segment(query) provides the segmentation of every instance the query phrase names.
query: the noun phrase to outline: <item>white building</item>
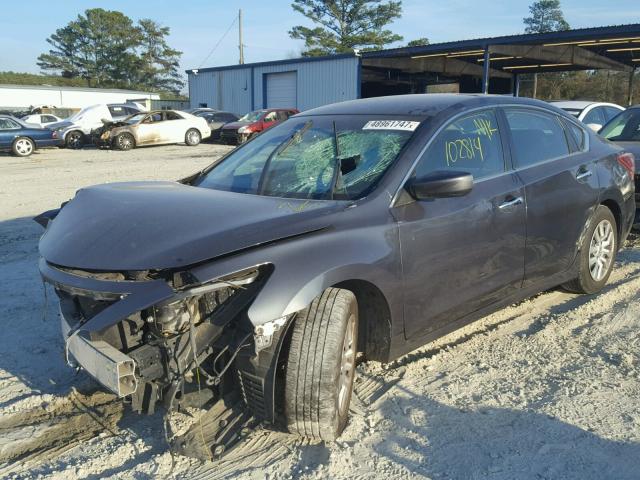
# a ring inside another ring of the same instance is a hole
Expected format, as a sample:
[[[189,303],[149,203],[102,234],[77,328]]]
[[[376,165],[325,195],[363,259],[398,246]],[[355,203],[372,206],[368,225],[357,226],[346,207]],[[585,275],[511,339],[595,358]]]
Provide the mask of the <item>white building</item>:
[[[0,109],[21,110],[31,107],[46,105],[50,107],[70,109],[78,109],[95,104],[116,103],[124,103],[128,101],[136,101],[151,108],[151,100],[159,100],[159,95],[155,93],[115,89],[86,88],[78,87],[52,86],[26,85],[0,85]]]

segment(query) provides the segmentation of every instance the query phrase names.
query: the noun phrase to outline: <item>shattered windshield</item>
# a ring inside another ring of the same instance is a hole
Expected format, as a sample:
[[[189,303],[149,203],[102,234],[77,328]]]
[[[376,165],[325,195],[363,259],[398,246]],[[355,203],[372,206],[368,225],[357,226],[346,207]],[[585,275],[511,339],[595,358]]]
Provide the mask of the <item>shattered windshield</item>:
[[[599,133],[610,141],[640,141],[640,109],[634,108],[636,109],[629,109],[614,117]]]
[[[259,120],[265,112],[264,110],[260,110],[258,111],[250,112],[241,117],[238,121],[243,122],[255,122]]]
[[[310,199],[357,199],[367,194],[393,162],[412,135],[419,122],[405,119],[380,120],[362,116],[350,116],[329,117],[319,116],[315,117],[297,117],[267,131],[249,143],[233,152],[220,163],[194,181],[194,185],[219,190],[270,196]]]

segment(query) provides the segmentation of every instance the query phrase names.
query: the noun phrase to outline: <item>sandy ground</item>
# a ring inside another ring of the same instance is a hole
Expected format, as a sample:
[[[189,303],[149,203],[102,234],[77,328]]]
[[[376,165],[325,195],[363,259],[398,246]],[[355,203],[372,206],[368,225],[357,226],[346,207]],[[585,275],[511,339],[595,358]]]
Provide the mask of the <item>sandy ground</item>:
[[[133,179],[176,179],[196,171],[226,151],[227,147],[204,145],[192,148],[182,146],[160,147],[125,152],[56,150],[39,152],[26,160],[0,155],[0,412],[0,478],[113,479],[184,478],[210,479],[315,478],[358,479],[378,478],[523,479],[640,479],[640,239],[634,235],[619,256],[610,284],[599,296],[577,296],[554,290],[503,310],[386,366],[375,363],[360,365],[350,424],[339,441],[333,444],[311,443],[283,434],[256,430],[244,444],[216,464],[179,457],[174,459],[166,452],[161,415],[138,417],[97,387],[85,374],[72,371],[64,363],[54,297],[46,298],[37,271],[37,243],[41,230],[30,218],[70,198],[78,188],[90,184]]]

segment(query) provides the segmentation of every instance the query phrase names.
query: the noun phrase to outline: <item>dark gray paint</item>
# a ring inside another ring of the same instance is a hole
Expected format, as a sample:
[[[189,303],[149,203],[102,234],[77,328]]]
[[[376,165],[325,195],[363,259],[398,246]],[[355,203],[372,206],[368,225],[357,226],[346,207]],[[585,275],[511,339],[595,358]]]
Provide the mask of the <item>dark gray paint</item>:
[[[569,115],[544,103],[530,100],[485,96],[416,95],[365,100],[318,108],[299,116],[355,114],[427,117],[390,171],[382,179],[377,189],[366,198],[353,202],[316,201],[307,202],[213,191],[168,182],[107,185],[81,190],[50,225],[39,248],[47,262],[83,269],[124,270],[171,268],[187,269],[202,282],[259,264],[272,263],[275,269],[248,311],[251,322],[257,325],[302,309],[327,287],[348,280],[360,280],[375,285],[385,297],[391,317],[391,347],[386,358],[394,357],[498,307],[572,278],[578,244],[591,210],[600,202],[611,201],[619,209],[622,236],[628,234],[633,214],[633,194],[614,157],[619,149],[589,132],[591,153],[574,155],[546,167],[538,166],[536,175],[515,171],[476,184],[469,196],[416,202],[399,193],[416,159],[436,132],[456,115],[476,108],[514,104],[543,108],[569,120]],[[496,209],[505,198],[528,190],[534,198],[506,213]],[[591,164],[595,175],[587,182],[578,186],[570,178],[583,164]],[[122,318],[111,306],[102,314],[114,323]],[[530,222],[535,235],[525,238],[525,221]],[[78,277],[73,280],[80,287],[86,279]],[[545,171],[559,180],[543,179]],[[528,270],[532,280],[522,287]],[[51,276],[43,262],[43,277]]]

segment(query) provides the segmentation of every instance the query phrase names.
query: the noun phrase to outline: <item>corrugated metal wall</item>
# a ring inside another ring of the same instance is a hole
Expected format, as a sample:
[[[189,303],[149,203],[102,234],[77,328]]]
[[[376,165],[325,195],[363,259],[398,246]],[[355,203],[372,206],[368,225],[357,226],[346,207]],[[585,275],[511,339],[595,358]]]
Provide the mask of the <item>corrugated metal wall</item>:
[[[240,114],[256,109],[263,108],[263,90],[266,73],[297,71],[297,107],[300,111],[331,103],[359,98],[359,62],[357,57],[326,59],[315,61],[306,61],[277,64],[249,66],[241,68],[236,67],[226,70],[202,71],[197,74],[189,73],[189,91],[191,107],[196,107],[206,103],[208,107],[217,108]],[[253,86],[251,81],[253,71]]]

